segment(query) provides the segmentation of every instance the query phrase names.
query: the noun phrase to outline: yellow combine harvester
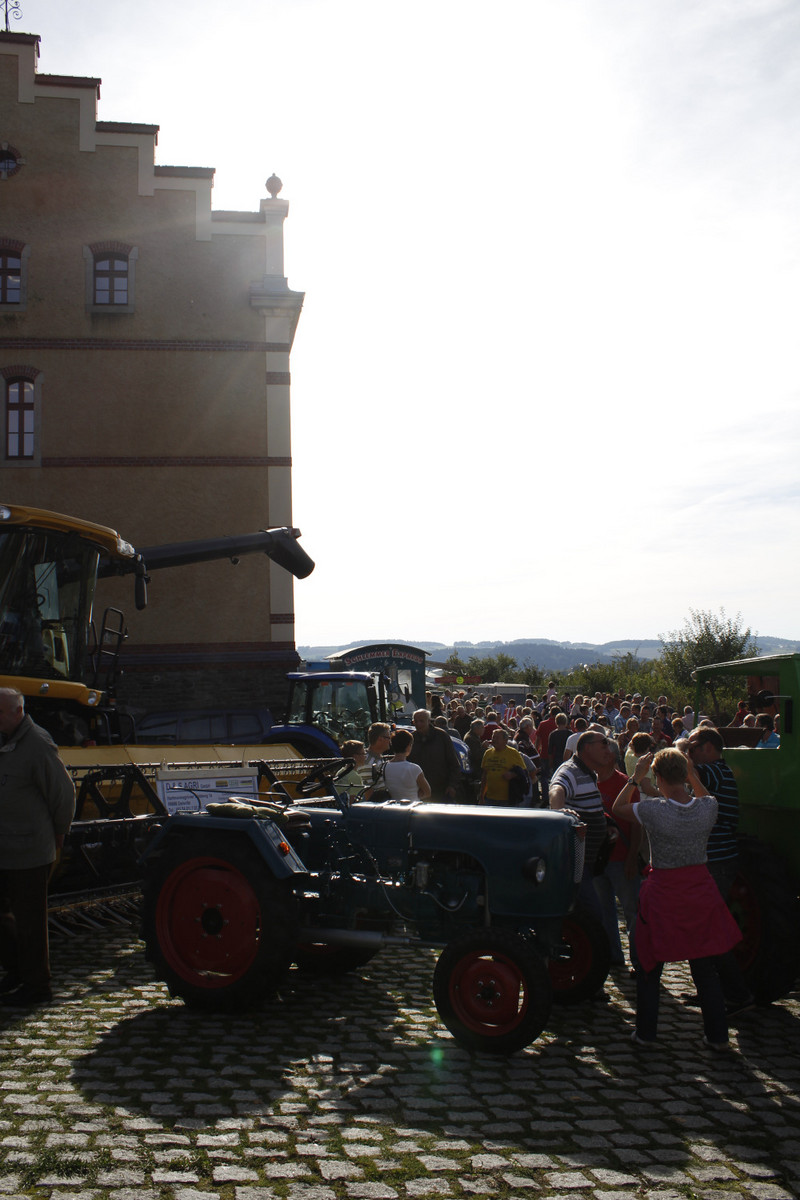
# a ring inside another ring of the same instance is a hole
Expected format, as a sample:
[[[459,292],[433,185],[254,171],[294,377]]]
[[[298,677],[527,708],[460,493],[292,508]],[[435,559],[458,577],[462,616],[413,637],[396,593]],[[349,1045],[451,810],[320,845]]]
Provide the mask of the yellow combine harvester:
[[[301,579],[315,566],[298,542],[299,530],[288,528],[262,530],[254,534],[146,547],[138,550],[109,528],[61,514],[15,505],[0,505],[0,685],[21,690],[30,716],[52,734],[75,781],[78,795],[76,818],[52,883],[54,909],[75,908],[77,902],[115,894],[138,878],[137,860],[151,825],[170,812],[200,806],[212,784],[264,793],[289,786],[314,766],[291,747],[270,745],[268,762],[264,746],[137,746],[133,725],[116,709],[115,694],[120,649],[125,636],[124,615],[118,608],[106,608],[98,625],[93,618],[97,579],[118,575],[134,575],[136,608],[145,608],[150,573],[155,570],[261,552]]]

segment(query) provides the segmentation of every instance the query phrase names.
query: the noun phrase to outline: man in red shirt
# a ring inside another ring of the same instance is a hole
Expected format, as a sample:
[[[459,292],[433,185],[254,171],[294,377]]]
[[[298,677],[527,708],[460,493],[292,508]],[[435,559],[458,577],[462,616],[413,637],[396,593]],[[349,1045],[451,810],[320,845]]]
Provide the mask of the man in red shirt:
[[[664,726],[663,718],[659,716],[653,716],[652,721],[651,738],[654,744],[655,749],[657,750],[673,746],[672,738],[667,732]]]
[[[547,782],[553,772],[560,764],[551,762],[548,755],[548,748],[549,736],[557,728],[556,717],[559,711],[558,705],[551,705],[548,717],[541,721],[537,729],[535,743],[537,751],[543,763],[543,785]]]

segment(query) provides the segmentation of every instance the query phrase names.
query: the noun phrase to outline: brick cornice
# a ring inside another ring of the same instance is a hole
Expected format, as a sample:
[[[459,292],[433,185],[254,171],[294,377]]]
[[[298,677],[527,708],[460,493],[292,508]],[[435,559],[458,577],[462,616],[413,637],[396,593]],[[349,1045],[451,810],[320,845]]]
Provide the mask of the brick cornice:
[[[287,343],[236,341],[97,338],[69,338],[13,337],[0,337],[0,349],[46,349],[69,350],[173,351],[202,352],[214,351],[237,352],[289,352],[291,346]]]
[[[180,467],[184,466],[199,467],[291,467],[292,459],[288,456],[214,456],[210,455],[164,456],[96,456],[64,457],[53,456],[43,457],[40,466],[50,468],[105,468]]]
[[[138,643],[134,646],[123,645],[122,654],[128,655],[162,653],[183,653],[195,655],[209,653],[242,653],[251,654],[268,652],[274,648],[275,642],[264,640],[252,642],[215,643],[211,642],[189,643]]]
[[[175,666],[184,669],[200,669],[218,665],[255,666],[267,664],[281,658],[288,652],[295,652],[295,644],[290,639],[266,643],[246,644],[219,645],[138,645],[134,648],[123,647],[120,658],[125,670],[150,669],[154,666]]]

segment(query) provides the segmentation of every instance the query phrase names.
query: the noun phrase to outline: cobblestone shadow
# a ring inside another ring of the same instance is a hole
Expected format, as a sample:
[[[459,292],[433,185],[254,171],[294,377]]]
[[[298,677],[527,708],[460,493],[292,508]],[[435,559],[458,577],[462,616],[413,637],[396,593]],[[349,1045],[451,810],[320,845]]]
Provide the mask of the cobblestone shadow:
[[[701,1049],[699,1017],[679,1002],[688,985],[681,968],[668,968],[658,1047],[644,1053],[631,1044],[632,990],[626,978],[609,980],[607,1003],[554,1011],[549,1027],[533,1046],[508,1060],[470,1055],[458,1047],[439,1023],[429,991],[435,954],[408,950],[379,956],[358,976],[325,982],[292,979],[280,998],[257,1013],[230,1017],[204,1016],[168,999],[131,936],[112,932],[53,949],[59,991],[55,1007],[1,1020],[0,1037],[7,1069],[0,1085],[0,1194],[67,1200],[95,1200],[380,1200],[411,1197],[582,1197],[605,1200],[721,1200],[728,1197],[787,1200],[800,1192],[800,1056],[797,997],[745,1018],[735,1038],[739,1053],[719,1057]]]

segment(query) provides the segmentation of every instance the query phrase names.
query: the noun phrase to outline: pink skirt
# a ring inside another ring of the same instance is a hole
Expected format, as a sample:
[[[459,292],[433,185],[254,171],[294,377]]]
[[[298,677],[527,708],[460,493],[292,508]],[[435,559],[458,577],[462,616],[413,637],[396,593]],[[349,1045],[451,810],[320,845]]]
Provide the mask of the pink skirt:
[[[643,970],[650,971],[660,962],[683,961],[726,953],[741,940],[741,933],[705,864],[699,864],[673,869],[653,869],[641,885],[635,935],[636,951]]]

